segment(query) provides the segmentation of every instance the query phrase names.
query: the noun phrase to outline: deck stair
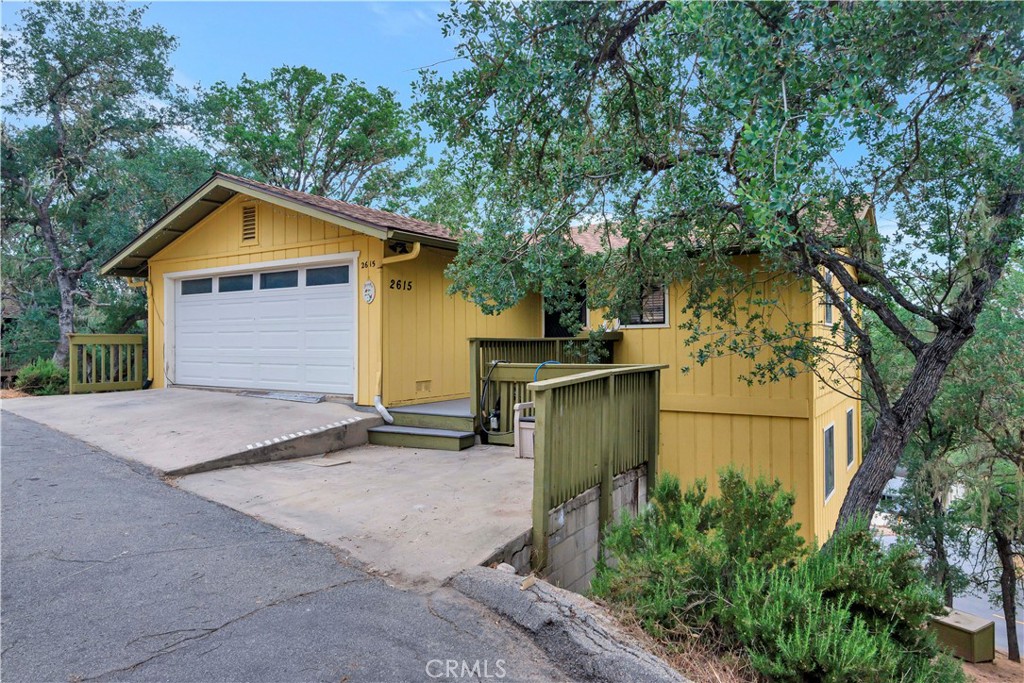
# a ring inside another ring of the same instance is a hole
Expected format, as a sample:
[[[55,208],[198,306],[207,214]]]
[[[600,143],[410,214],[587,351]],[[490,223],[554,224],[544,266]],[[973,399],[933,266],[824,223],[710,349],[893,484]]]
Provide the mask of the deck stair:
[[[369,439],[371,444],[458,451],[471,447],[476,443],[475,419],[470,410],[468,399],[463,399],[388,408],[394,420],[393,424],[370,428]]]

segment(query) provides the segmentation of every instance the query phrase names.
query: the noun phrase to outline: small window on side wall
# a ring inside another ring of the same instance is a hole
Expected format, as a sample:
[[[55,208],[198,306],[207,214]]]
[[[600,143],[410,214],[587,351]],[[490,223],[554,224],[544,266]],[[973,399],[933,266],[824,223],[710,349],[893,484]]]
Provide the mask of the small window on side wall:
[[[181,281],[181,295],[187,295],[206,294],[212,292],[212,278],[202,278],[198,279],[185,280]]]
[[[631,315],[626,323],[630,327],[645,326],[666,326],[668,322],[667,312],[668,308],[668,302],[667,287],[661,284],[647,286],[643,292],[640,303],[639,310]]]
[[[824,490],[826,501],[835,490],[835,462],[834,451],[835,447],[834,430],[834,424],[824,430]]]
[[[849,346],[852,340],[853,335],[853,331],[845,316],[843,321],[844,337],[844,342],[846,346]],[[848,291],[844,293],[843,299],[846,310],[851,318],[853,317],[852,297]]]
[[[826,287],[824,295],[824,306],[825,304],[824,319],[825,323],[831,325],[834,319],[833,308],[833,300],[831,291],[833,286],[833,275],[831,271],[827,271],[825,274],[825,279]]]
[[[852,466],[855,460],[855,420],[854,409],[847,409],[846,417],[847,435],[846,434],[847,457],[847,464],[848,468]]]

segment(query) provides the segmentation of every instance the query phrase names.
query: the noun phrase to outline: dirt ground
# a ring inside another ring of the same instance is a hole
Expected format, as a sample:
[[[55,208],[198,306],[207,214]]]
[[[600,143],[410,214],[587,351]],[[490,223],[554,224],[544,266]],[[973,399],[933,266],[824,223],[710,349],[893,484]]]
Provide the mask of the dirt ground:
[[[30,395],[15,389],[4,389],[0,389],[0,400],[17,398],[26,397]]]
[[[1019,683],[1024,680],[1024,665],[1008,661],[1005,654],[997,651],[995,662],[978,664],[964,663],[964,671],[977,683]]]

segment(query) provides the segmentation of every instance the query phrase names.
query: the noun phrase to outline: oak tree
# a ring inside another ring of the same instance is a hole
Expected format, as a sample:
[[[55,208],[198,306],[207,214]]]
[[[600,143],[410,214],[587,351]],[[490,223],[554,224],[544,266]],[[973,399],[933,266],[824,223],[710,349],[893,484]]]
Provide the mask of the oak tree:
[[[581,275],[604,284],[590,299],[616,316],[652,281],[688,282],[685,300],[675,302],[696,363],[733,353],[752,360],[748,380],[761,383],[812,371],[841,390],[862,397],[858,367],[870,389],[877,418],[862,462],[842,506],[839,523],[873,511],[906,445],[925,415],[954,356],[974,333],[978,317],[1024,233],[1021,210],[1024,181],[1024,5],[1017,3],[830,3],[790,2],[455,3],[444,17],[445,32],[458,40],[457,55],[465,65],[447,78],[426,70],[419,85],[421,112],[469,176],[479,198],[459,226],[468,233],[451,272],[456,288],[490,311],[510,306],[532,289],[551,299],[566,298]],[[795,318],[779,327],[777,311],[788,283],[786,273],[839,312],[830,330]],[[903,385],[887,386],[878,370],[879,357],[863,321],[869,312],[914,359]],[[607,253],[584,258],[573,235],[596,230]],[[736,253],[759,253],[758,267],[739,268]],[[884,220],[877,230],[865,209],[870,203]]]

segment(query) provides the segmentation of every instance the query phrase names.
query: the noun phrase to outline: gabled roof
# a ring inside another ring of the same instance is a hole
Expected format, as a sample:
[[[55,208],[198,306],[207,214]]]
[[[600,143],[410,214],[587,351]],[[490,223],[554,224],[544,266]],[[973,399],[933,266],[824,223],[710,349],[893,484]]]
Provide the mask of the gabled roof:
[[[145,273],[149,259],[236,195],[240,194],[273,203],[381,239],[421,240],[454,249],[457,243],[451,232],[443,226],[380,210],[374,209],[284,188],[217,171],[209,180],[149,227],[102,266],[100,273],[104,275],[137,276]]]

